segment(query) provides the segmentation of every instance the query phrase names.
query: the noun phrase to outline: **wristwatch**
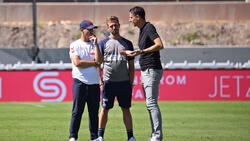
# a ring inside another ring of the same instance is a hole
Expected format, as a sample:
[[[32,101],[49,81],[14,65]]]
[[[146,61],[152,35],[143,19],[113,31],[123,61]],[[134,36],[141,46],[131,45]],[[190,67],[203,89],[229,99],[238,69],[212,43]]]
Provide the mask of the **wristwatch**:
[[[97,42],[95,45],[94,43],[94,47],[98,47],[98,46]]]
[[[141,54],[144,53],[145,53],[144,50],[141,50]]]

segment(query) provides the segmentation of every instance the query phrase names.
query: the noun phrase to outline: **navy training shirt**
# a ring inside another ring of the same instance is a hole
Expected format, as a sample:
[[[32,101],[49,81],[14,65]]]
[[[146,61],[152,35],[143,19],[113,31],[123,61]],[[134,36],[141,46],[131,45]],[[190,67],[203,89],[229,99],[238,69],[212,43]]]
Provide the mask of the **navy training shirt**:
[[[132,42],[122,37],[119,39],[118,40],[112,39],[109,37],[99,42],[99,46],[101,53],[102,54],[104,58],[103,67],[103,80],[106,81],[128,81],[129,79],[129,74],[127,66],[127,62],[130,60],[134,59],[134,57],[127,57],[119,53],[124,50],[129,50],[133,51],[134,50]]]

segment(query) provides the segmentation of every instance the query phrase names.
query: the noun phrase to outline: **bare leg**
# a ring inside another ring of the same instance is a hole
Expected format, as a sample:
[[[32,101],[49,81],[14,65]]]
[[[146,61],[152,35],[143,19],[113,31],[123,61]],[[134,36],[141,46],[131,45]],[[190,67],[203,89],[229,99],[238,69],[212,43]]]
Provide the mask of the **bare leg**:
[[[102,108],[99,116],[99,128],[103,128],[103,130],[106,126],[108,119],[108,114],[109,110],[107,109]]]
[[[127,130],[132,130],[133,128],[132,121],[132,117],[130,111],[130,109],[128,108],[121,108],[123,113],[123,119],[125,126]]]

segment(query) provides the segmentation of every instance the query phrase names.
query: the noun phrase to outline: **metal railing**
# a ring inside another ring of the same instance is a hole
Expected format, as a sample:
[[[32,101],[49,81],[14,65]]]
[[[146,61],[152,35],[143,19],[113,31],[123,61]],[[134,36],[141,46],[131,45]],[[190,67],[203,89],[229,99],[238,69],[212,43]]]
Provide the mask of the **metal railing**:
[[[186,60],[183,62],[175,62],[171,61],[167,63],[166,64],[162,63],[163,68],[166,69],[250,69],[250,60],[247,60],[249,61],[243,63],[239,62],[234,63],[229,60],[225,62],[216,62],[216,60],[215,60],[211,62],[203,62],[199,60],[198,62],[189,62]],[[3,65],[5,64],[0,64],[0,71],[12,71],[29,70],[33,71],[34,70],[67,70],[72,69],[72,64],[70,63],[65,63],[62,61],[61,61],[58,63],[49,63],[48,61],[45,63],[35,63],[34,61],[28,64],[23,64],[19,62],[18,62],[15,64],[9,64]],[[139,61],[135,61],[135,69],[139,70],[140,68]]]

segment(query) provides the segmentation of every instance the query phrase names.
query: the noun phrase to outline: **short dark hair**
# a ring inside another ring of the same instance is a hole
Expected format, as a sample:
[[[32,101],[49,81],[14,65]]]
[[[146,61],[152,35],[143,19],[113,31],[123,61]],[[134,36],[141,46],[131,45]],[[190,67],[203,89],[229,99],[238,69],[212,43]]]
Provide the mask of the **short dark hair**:
[[[143,8],[138,6],[136,6],[132,8],[128,11],[131,13],[135,16],[137,15],[143,19],[145,20],[145,12]]]

